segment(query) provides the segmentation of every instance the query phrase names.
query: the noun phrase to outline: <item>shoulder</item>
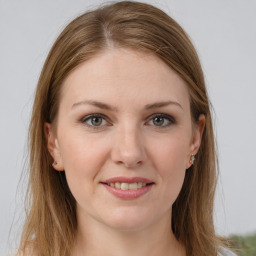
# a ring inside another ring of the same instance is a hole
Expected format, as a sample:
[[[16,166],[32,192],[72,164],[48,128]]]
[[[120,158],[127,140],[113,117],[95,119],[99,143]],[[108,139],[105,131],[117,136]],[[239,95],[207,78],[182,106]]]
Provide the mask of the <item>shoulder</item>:
[[[223,247],[219,250],[218,256],[237,256],[234,252],[230,251],[230,250]]]

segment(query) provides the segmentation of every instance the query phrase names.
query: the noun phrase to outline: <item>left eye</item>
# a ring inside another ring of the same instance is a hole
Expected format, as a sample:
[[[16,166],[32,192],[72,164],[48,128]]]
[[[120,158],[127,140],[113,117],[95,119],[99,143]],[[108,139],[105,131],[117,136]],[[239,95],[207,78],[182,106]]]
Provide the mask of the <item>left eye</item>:
[[[169,126],[174,123],[174,119],[170,116],[165,114],[157,114],[153,116],[148,123],[148,124],[159,127],[165,127]]]
[[[82,119],[81,121],[90,127],[91,127],[95,128],[103,126],[107,124],[107,121],[100,115],[90,115],[92,116],[88,116]]]

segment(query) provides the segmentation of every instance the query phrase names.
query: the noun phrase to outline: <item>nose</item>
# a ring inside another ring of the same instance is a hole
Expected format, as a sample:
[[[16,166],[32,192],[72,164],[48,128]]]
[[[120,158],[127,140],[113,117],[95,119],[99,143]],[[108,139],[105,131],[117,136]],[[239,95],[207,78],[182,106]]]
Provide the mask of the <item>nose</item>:
[[[139,129],[134,128],[132,129],[120,129],[115,136],[112,149],[111,155],[112,161],[114,161],[116,164],[125,166],[127,168],[135,168],[141,165],[145,162],[146,158],[145,143],[144,145],[143,137],[139,130]]]

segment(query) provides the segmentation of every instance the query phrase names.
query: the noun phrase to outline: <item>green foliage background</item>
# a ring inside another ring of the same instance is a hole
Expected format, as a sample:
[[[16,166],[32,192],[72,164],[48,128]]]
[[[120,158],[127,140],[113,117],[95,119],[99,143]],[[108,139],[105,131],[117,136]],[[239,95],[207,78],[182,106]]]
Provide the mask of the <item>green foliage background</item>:
[[[240,235],[231,235],[228,239],[232,249],[233,248],[234,248],[234,252],[239,256],[256,256],[256,232],[255,234],[245,235],[244,236]]]

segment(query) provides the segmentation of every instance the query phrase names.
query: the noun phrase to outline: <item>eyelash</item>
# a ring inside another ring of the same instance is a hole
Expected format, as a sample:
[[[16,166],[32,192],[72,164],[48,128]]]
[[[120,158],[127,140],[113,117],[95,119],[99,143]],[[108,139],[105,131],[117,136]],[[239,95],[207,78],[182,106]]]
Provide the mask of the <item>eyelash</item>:
[[[89,119],[90,120],[92,121],[93,118],[102,118],[102,120],[103,120],[107,123],[108,123],[107,118],[105,115],[101,114],[92,114],[87,116],[86,116],[81,119],[80,122],[84,124],[88,127],[92,129],[98,129],[102,128],[102,125],[97,126],[90,124],[88,124]]]
[[[86,116],[81,119],[80,122],[84,124],[88,127],[92,129],[100,129],[104,126],[110,126],[108,121],[106,120],[108,119],[105,115],[101,114],[92,114],[87,116]],[[165,123],[167,119],[168,124],[166,124],[163,126],[159,126],[152,124],[152,126],[154,126],[157,128],[163,129],[168,127],[176,123],[175,119],[171,116],[167,114],[161,113],[151,115],[148,119],[147,124],[152,121],[153,123],[153,119],[156,118],[163,118]],[[107,124],[97,126],[88,123],[88,121],[92,121],[93,119],[94,118],[100,118]]]
[[[163,129],[168,127],[176,123],[174,118],[171,116],[167,114],[161,113],[156,113],[158,114],[154,114],[149,117],[149,119],[148,124],[151,120],[152,122],[154,118],[162,118],[166,121],[167,119],[168,124],[166,124],[162,126],[152,125],[158,128]]]

